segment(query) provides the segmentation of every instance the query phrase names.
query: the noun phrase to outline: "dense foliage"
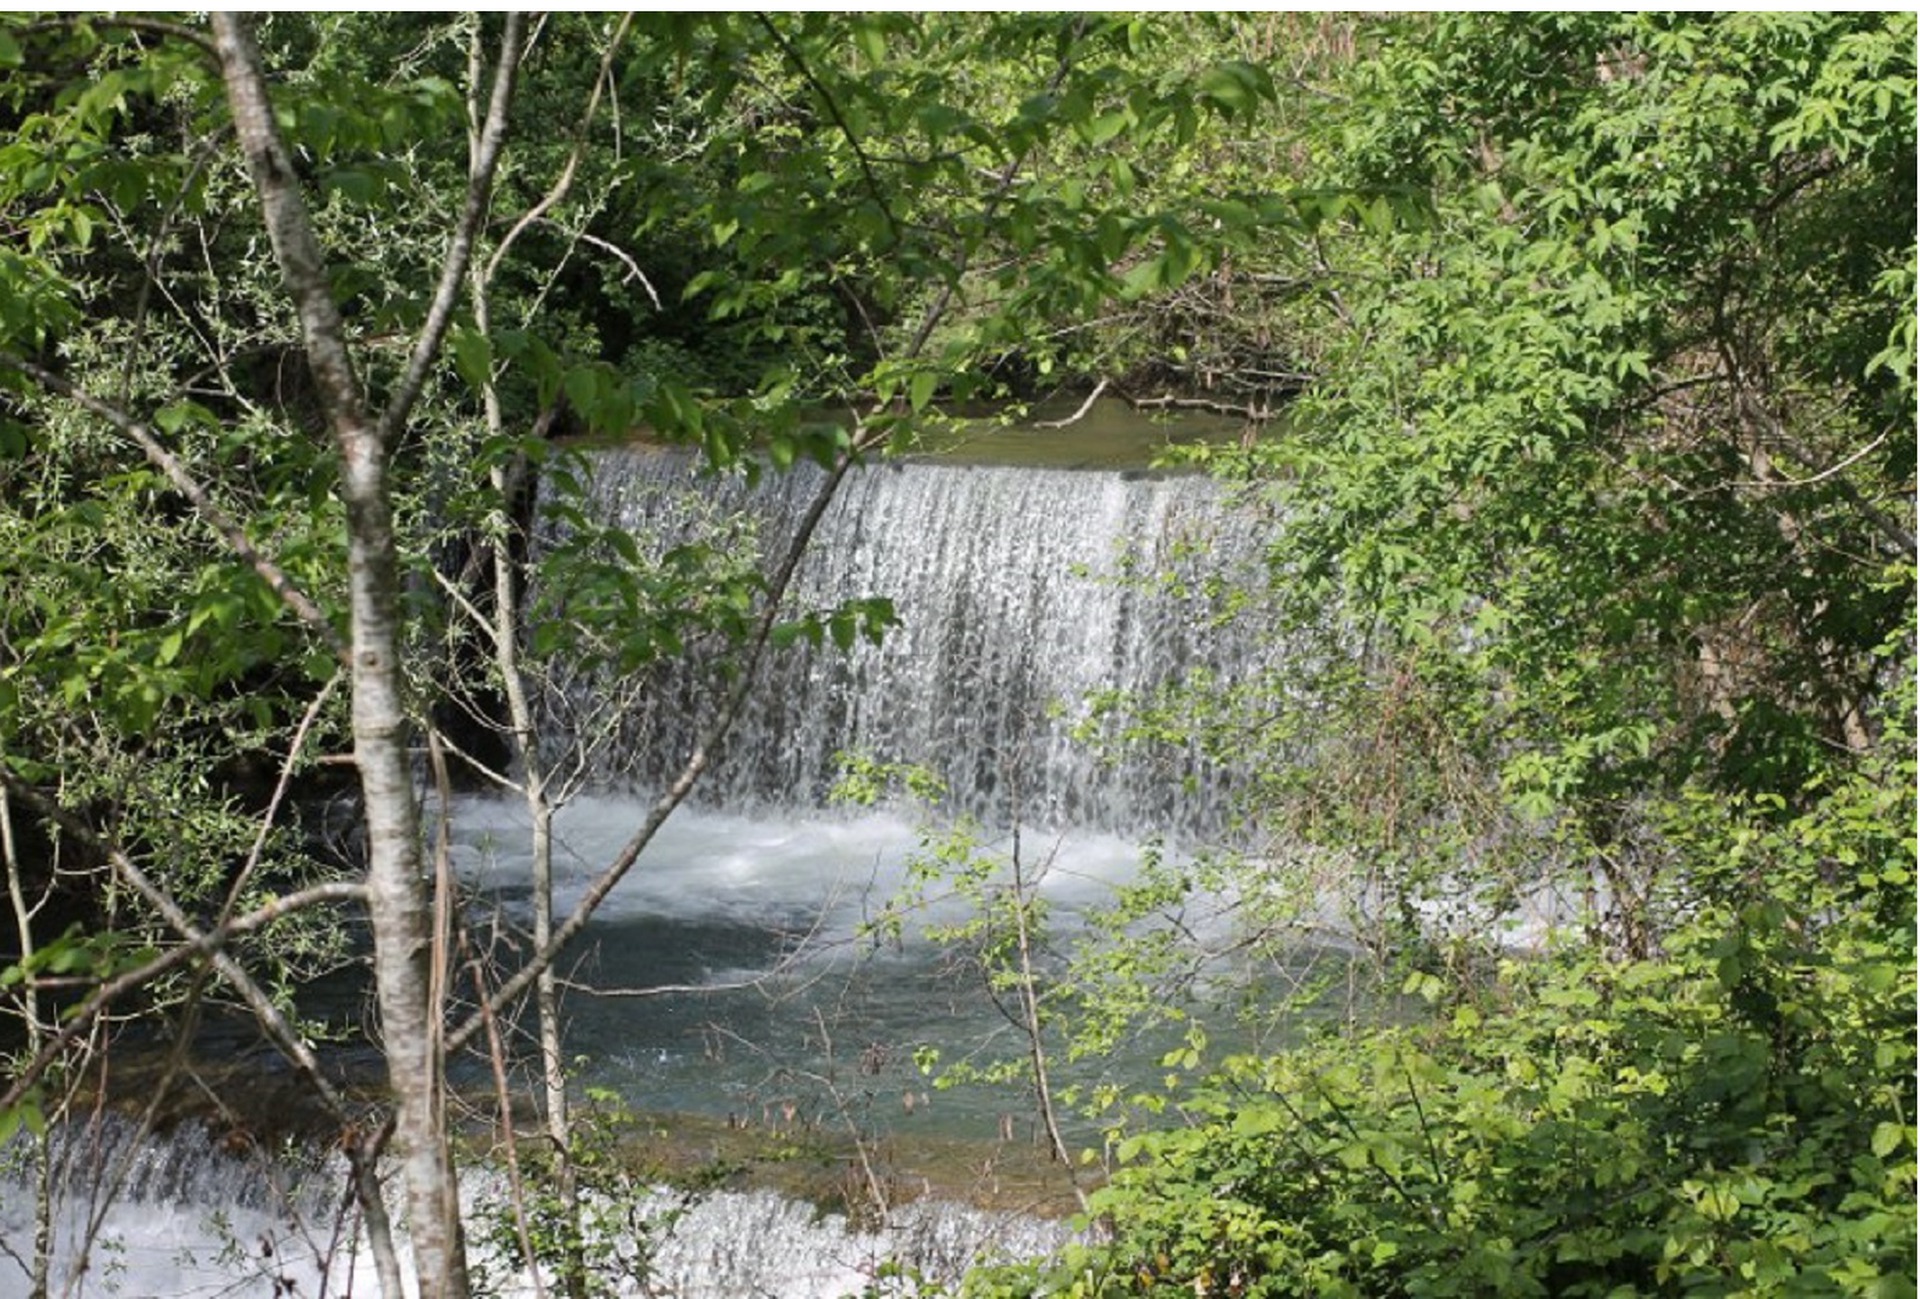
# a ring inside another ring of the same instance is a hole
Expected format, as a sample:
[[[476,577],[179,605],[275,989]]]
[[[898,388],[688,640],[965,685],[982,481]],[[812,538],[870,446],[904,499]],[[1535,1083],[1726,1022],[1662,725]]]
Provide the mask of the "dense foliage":
[[[1199,727],[1225,752],[1267,754],[1250,818],[1321,866],[1380,882],[1396,980],[1433,1002],[1432,1017],[1221,1066],[1178,1131],[1129,1138],[1125,1168],[1097,1199],[1113,1240],[1011,1289],[1093,1294],[1902,1294],[1915,1286],[1913,663],[1914,29],[1910,16],[1477,17],[1384,23],[1342,79],[1354,97],[1323,146],[1328,183],[1405,187],[1426,197],[1426,219],[1329,234],[1321,367],[1288,427],[1225,465],[1275,510],[1274,587],[1248,599],[1258,614],[1365,651],[1299,679],[1182,699],[1136,719],[1144,735]],[[1573,922],[1540,955],[1502,955],[1495,923],[1527,899]]]

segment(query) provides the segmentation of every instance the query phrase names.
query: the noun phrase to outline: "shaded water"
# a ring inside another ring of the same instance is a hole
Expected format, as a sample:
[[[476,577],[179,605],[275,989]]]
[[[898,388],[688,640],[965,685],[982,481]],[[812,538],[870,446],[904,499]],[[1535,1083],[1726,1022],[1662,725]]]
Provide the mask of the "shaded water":
[[[567,965],[569,1050],[579,1058],[581,1084],[614,1088],[642,1109],[700,1113],[754,1125],[840,1131],[851,1121],[866,1130],[988,1140],[1031,1127],[1029,1099],[1012,1088],[941,1088],[915,1061],[930,1049],[946,1061],[1016,1056],[1022,1042],[972,972],[952,969],[948,953],[923,938],[927,925],[960,919],[967,909],[953,898],[935,899],[905,920],[897,942],[880,940],[871,925],[904,887],[919,837],[911,822],[887,812],[851,818],[745,816],[692,810],[673,818],[632,873],[609,897]],[[456,863],[483,902],[526,916],[525,814],[511,801],[461,801],[453,818]],[[1133,873],[1138,850],[1117,836],[1085,835],[1030,844],[1048,858],[1039,889],[1062,936],[1074,929],[1079,911],[1111,901],[1113,887]],[[576,802],[560,818],[558,905],[569,907],[635,823],[643,809],[627,800],[596,797]]]

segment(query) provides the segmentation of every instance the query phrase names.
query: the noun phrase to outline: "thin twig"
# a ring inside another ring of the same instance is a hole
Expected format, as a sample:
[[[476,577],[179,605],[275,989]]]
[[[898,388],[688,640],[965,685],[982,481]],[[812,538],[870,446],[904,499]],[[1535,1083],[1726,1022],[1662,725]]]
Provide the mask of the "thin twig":
[[[289,792],[299,757],[307,738],[330,697],[343,677],[337,671],[311,702],[294,731],[274,789],[260,818],[260,825],[249,854],[230,887],[221,914],[223,924],[237,905],[246,884],[262,859],[267,840],[280,808]]]
[[[279,566],[256,547],[237,522],[230,517],[149,426],[111,404],[84,392],[64,377],[28,359],[0,349],[0,364],[23,372],[47,390],[72,401],[107,422],[141,448],[147,459],[191,502],[204,521],[266,582],[285,605],[324,638],[337,657],[345,659],[346,649],[328,616],[291,580]]]
[[[633,15],[629,13],[622,17],[602,56],[590,96],[576,131],[576,138],[559,175],[543,197],[517,219],[488,259],[483,272],[484,278],[489,283],[495,278],[503,260],[522,233],[534,223],[542,220],[569,192],[585,150],[588,135],[605,87],[609,84],[612,62],[632,24]]]
[[[609,253],[622,262],[628,269],[628,275],[621,281],[622,285],[629,280],[638,280],[646,292],[655,309],[664,310],[658,291],[632,254],[612,242],[584,231],[570,232],[580,241]]]
[[[886,221],[893,246],[897,247],[904,242],[900,224],[887,199],[863,145],[852,129],[835,99],[817,77],[812,68],[795,47],[778,29],[768,14],[756,12],[754,17],[819,98],[837,128],[852,150],[862,173],[866,186]]]
[[[1761,490],[1776,490],[1798,488],[1814,485],[1838,475],[1879,448],[1885,443],[1887,435],[1883,433],[1856,452],[1845,459],[1808,477],[1797,479],[1788,478],[1749,480],[1740,482],[1734,485]]]
[[[506,1071],[506,1055],[496,1018],[489,1008],[487,991],[480,961],[472,960],[469,967],[486,1028],[488,1054],[498,1107],[509,1186],[509,1200],[522,1256],[537,1299],[544,1299],[546,1291],[526,1212],[526,1190],[518,1156],[518,1138],[513,1121],[512,1094]]]
[[[191,45],[210,57],[218,59],[213,41],[204,33],[182,24],[149,17],[119,13],[85,15],[75,14],[63,19],[35,21],[17,29],[24,34],[71,28],[78,20],[118,27],[131,31],[178,40]]]

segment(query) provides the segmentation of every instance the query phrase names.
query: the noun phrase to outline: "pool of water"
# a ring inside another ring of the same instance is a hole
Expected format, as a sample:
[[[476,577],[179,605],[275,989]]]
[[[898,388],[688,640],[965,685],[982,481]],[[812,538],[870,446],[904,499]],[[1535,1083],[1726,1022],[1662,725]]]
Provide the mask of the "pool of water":
[[[584,937],[562,962],[568,1042],[581,1086],[611,1088],[637,1109],[704,1114],[746,1124],[839,1130],[849,1122],[932,1135],[994,1138],[1030,1124],[1030,1106],[1016,1087],[942,1086],[926,1060],[985,1062],[1020,1054],[1024,1043],[957,950],[926,940],[927,926],[959,922],[968,910],[936,887],[888,939],[874,925],[905,887],[920,837],[914,825],[896,816],[758,818],[683,809],[605,902]],[[526,812],[511,800],[471,799],[456,804],[452,819],[454,854],[477,920],[496,913],[517,928],[530,916]],[[1134,871],[1138,850],[1118,838],[1086,834],[1032,844],[1046,865],[1039,887],[1058,930],[1069,931]],[[628,835],[644,809],[629,800],[591,797],[572,804],[561,817],[557,902],[564,914]],[[1087,1081],[1106,1066],[1092,1060],[1075,1072]]]

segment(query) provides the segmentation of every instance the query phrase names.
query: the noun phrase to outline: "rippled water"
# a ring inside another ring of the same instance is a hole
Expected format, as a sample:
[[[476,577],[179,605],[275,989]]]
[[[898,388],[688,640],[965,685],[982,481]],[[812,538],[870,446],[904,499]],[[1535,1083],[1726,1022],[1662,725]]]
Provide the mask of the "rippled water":
[[[1016,1049],[1016,1040],[976,979],[952,970],[948,954],[923,936],[928,924],[958,920],[967,910],[951,898],[936,899],[902,923],[899,943],[877,939],[871,924],[902,890],[919,837],[913,823],[891,814],[767,818],[683,809],[605,903],[566,966],[572,990],[565,1005],[569,1051],[580,1058],[583,1085],[614,1087],[639,1109],[693,1112],[745,1122],[842,1128],[849,1115],[894,1130],[995,1139],[1010,1114],[1025,1128],[1030,1105],[1017,1091],[980,1087],[941,1089],[915,1065],[916,1055],[933,1048],[947,1061]],[[527,915],[526,820],[520,805],[495,798],[460,801],[452,818],[456,863],[474,893],[477,913],[497,904],[512,918]],[[1074,929],[1076,913],[1106,901],[1136,867],[1137,850],[1117,836],[1083,835],[1028,840],[1023,850],[1047,859],[1039,889],[1061,930]],[[581,895],[596,869],[612,858],[644,809],[628,799],[597,797],[579,800],[561,816],[558,903],[563,912]]]

